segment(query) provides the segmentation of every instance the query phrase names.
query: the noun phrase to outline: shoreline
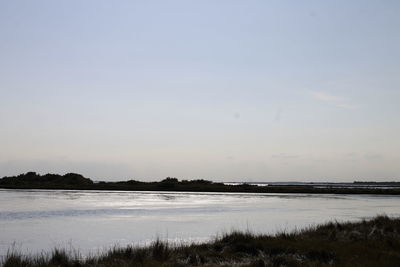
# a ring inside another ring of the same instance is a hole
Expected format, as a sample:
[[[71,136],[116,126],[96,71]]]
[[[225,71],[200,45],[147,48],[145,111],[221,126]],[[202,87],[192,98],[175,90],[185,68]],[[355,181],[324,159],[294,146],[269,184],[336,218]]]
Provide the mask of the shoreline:
[[[95,191],[135,192],[160,192],[183,193],[240,193],[247,194],[245,193],[264,194],[325,194],[348,195],[383,195],[400,196],[400,189],[387,189],[343,188],[322,188],[289,186],[251,186],[256,188],[212,188],[208,187],[195,189],[191,188],[179,188],[175,189],[171,188],[167,189],[159,188],[138,188],[132,187],[128,188],[111,186],[111,187],[96,186],[90,187],[60,186],[0,186],[0,189],[19,190],[72,190]]]

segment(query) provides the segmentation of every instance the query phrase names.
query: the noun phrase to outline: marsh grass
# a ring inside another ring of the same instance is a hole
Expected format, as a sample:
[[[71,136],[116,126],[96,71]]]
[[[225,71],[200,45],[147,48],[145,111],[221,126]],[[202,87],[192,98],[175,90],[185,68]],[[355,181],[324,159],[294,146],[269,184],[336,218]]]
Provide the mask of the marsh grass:
[[[364,220],[356,222],[332,222],[289,232],[285,231],[274,235],[257,235],[250,232],[233,231],[222,235],[209,242],[197,244],[171,244],[158,239],[149,245],[144,247],[131,246],[123,247],[115,247],[99,255],[84,258],[79,253],[56,249],[49,253],[30,256],[25,256],[13,251],[9,252],[3,263],[3,267],[36,267],[40,266],[47,267],[63,266],[67,267],[112,266],[217,266],[373,266],[400,266],[400,218],[390,218],[386,216],[378,216],[370,220]]]

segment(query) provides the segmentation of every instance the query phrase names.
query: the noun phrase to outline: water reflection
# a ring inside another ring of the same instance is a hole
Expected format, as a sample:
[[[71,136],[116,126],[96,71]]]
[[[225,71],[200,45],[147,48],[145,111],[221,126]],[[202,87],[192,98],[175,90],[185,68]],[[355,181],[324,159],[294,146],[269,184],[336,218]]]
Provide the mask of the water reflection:
[[[52,190],[0,190],[0,255],[4,255],[9,247],[15,242],[26,252],[40,251],[71,244],[84,253],[91,252],[117,244],[124,245],[130,243],[141,244],[158,237],[174,240],[205,240],[216,234],[234,229],[250,229],[255,232],[272,233],[283,229],[288,230],[334,219],[341,220],[352,220],[384,213],[396,216],[400,215],[400,198],[395,196],[291,194],[206,193],[146,192],[88,191],[70,190],[66,191]]]

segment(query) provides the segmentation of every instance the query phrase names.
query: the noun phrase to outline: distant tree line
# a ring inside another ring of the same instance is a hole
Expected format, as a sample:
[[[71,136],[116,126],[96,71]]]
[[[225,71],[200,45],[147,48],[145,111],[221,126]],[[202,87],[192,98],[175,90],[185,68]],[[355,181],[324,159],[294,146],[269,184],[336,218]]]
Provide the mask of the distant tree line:
[[[56,189],[79,190],[115,190],[138,191],[166,191],[189,192],[231,192],[254,193],[305,193],[328,194],[383,194],[400,195],[400,188],[395,186],[391,188],[381,187],[340,187],[342,188],[330,187],[322,188],[317,186],[309,185],[277,185],[259,186],[245,183],[236,185],[220,183],[201,179],[179,181],[176,177],[168,177],[158,182],[145,182],[134,180],[111,182],[94,182],[90,179],[75,173],[68,173],[64,175],[54,174],[49,174],[41,175],[34,172],[29,172],[18,176],[3,177],[0,181],[0,188],[17,189]],[[363,182],[354,182],[358,184]]]
[[[82,175],[74,173],[68,173],[64,175],[52,174],[39,175],[35,172],[28,172],[17,176],[5,177],[0,180],[0,185],[5,185],[26,186],[35,185],[45,187],[58,186],[62,185],[67,186],[84,186],[93,185],[93,181],[91,179],[83,177]]]

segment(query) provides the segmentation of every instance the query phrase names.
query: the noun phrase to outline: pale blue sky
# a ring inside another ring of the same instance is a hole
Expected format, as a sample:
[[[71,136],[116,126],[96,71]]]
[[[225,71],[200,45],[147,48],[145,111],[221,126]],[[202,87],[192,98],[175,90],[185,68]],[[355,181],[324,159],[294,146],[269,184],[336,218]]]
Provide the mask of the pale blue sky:
[[[189,179],[201,178],[222,181],[315,181],[400,180],[400,74],[400,1],[393,1],[186,1],[82,1],[0,0],[0,176],[17,174],[31,170],[43,173],[77,172],[94,179],[117,180],[129,179],[158,180],[168,176]]]

